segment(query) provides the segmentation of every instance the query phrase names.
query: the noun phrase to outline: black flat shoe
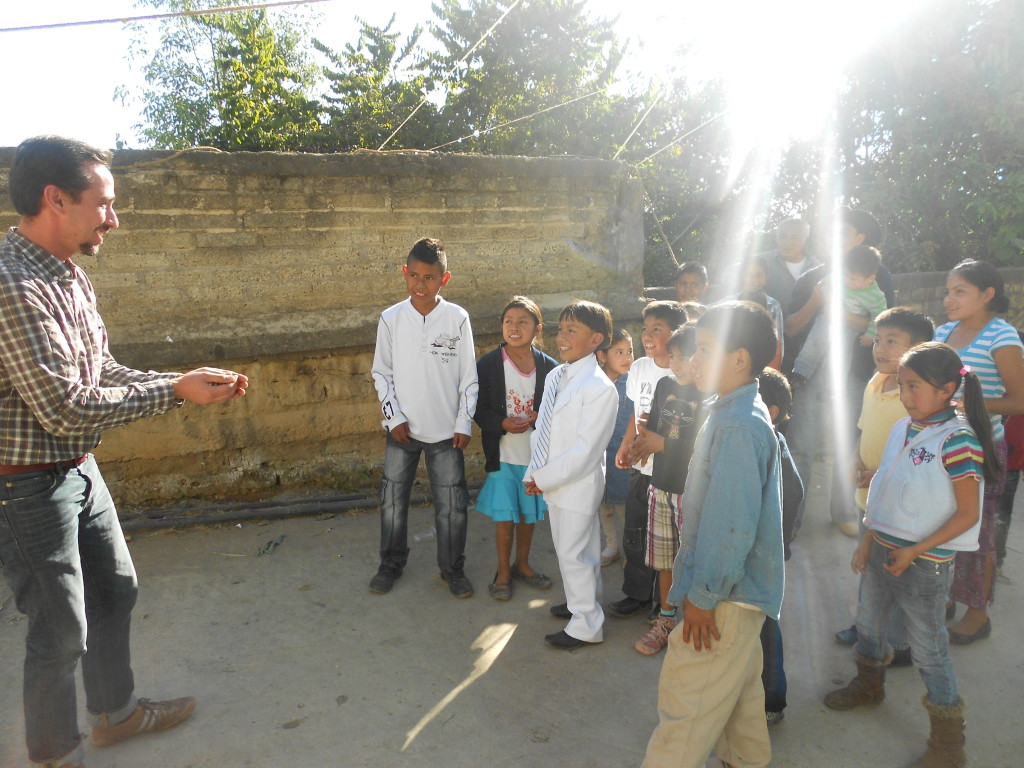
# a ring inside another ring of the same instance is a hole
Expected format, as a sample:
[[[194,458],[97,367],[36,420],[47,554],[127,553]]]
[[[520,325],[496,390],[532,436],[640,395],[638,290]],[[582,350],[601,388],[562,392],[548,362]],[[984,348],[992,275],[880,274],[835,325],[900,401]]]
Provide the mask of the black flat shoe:
[[[969,635],[949,630],[949,642],[958,645],[967,645],[979,640],[984,639],[989,637],[992,629],[991,620],[987,618],[985,623],[974,633]]]
[[[571,651],[588,645],[597,644],[588,642],[569,636],[564,630],[557,633],[551,634],[545,636],[545,642],[554,649]]]
[[[612,615],[621,618],[625,618],[633,615],[643,610],[649,609],[652,604],[652,600],[638,600],[630,597],[626,597],[621,600],[609,604],[607,610]]]
[[[567,620],[572,618],[572,614],[565,603],[553,606],[549,609],[552,616],[559,619]]]

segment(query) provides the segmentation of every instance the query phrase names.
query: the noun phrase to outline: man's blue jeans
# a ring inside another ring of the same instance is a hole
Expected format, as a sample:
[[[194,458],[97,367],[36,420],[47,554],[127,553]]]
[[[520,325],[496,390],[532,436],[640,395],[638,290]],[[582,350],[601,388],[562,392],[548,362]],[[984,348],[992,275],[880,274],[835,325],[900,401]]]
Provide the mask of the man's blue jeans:
[[[858,635],[855,651],[865,658],[879,661],[890,658],[892,649],[886,640],[888,618],[896,605],[903,614],[906,636],[910,645],[912,658],[926,686],[930,702],[939,706],[955,706],[959,704],[956,680],[949,652],[948,635],[945,625],[945,608],[953,575],[953,561],[939,563],[918,558],[898,577],[891,576],[883,567],[890,550],[873,541],[867,568],[862,578],[860,600],[856,619]]]
[[[24,708],[29,758],[35,762],[55,761],[69,754],[71,763],[80,761],[80,738],[77,717],[75,670],[80,658],[88,711],[95,715],[116,715],[110,720],[115,723],[136,706],[129,643],[131,615],[137,596],[137,576],[111,498],[94,459],[90,456],[83,464],[68,470],[46,471],[0,477],[0,563],[19,610],[28,616],[24,673]]]
[[[410,438],[408,443],[398,443],[389,433],[386,438],[384,466],[380,495],[381,524],[380,565],[400,573],[406,564],[409,551],[407,537],[409,502],[420,454],[424,454],[434,502],[438,568],[445,576],[462,573],[465,559],[464,552],[467,533],[468,490],[466,486],[463,451],[454,447],[451,439],[433,443],[426,443]]]

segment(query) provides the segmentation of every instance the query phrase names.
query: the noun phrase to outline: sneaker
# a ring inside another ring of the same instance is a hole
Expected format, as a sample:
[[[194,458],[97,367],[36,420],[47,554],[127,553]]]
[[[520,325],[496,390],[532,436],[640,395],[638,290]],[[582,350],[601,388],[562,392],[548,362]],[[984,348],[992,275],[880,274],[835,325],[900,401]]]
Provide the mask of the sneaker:
[[[638,640],[634,646],[635,650],[645,656],[653,656],[667,646],[669,635],[676,625],[676,617],[661,615],[653,627]]]
[[[653,626],[658,620],[661,615],[661,604],[655,601],[652,605],[646,619],[648,624]]]
[[[381,566],[378,571],[369,584],[369,592],[376,594],[386,594],[390,592],[395,582],[401,576],[401,571],[393,569],[389,567]]]
[[[601,553],[600,563],[601,567],[605,567],[616,561],[620,558],[620,554],[617,548],[606,548]]]
[[[767,725],[770,726],[776,725],[784,719],[784,711],[771,712],[767,711],[765,713]]]
[[[461,570],[448,574],[441,574],[443,580],[445,580],[448,584],[451,594],[458,598],[463,599],[471,597],[475,592],[471,583]]]
[[[626,597],[621,600],[609,604],[607,609],[610,614],[617,617],[623,618],[631,616],[643,609],[647,609],[651,604],[650,600],[644,601],[638,600],[630,597]]]
[[[186,697],[162,702],[139,699],[137,708],[127,719],[117,724],[93,727],[91,739],[93,745],[99,747],[111,746],[126,740],[139,733],[150,731],[160,731],[168,729],[188,718],[196,707],[196,699],[192,697]]]

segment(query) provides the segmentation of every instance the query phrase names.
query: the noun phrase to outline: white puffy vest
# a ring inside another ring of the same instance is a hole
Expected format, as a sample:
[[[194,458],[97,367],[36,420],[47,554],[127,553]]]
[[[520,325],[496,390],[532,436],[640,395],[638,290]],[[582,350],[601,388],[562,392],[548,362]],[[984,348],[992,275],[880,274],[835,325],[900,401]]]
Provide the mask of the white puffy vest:
[[[952,481],[942,463],[942,448],[947,437],[958,429],[970,427],[965,418],[959,415],[940,424],[927,427],[904,445],[910,418],[900,419],[891,432],[884,451],[880,467],[870,485],[865,523],[868,528],[913,542],[922,541],[944,524],[957,510]],[[977,551],[984,489],[984,480],[978,483],[979,517],[974,526],[951,541],[940,544],[937,548],[961,551]]]

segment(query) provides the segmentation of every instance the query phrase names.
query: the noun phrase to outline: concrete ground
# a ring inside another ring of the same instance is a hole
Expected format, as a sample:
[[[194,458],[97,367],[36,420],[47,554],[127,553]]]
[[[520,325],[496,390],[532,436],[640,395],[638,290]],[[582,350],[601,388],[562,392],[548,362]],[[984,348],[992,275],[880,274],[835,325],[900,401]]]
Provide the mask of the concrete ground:
[[[86,746],[88,768],[342,766],[433,768],[531,767],[614,768],[639,765],[656,719],[656,691],[661,657],[643,658],[631,646],[647,627],[642,618],[607,619],[605,643],[567,654],[546,648],[542,636],[561,627],[547,609],[563,599],[547,525],[537,531],[532,565],[556,578],[555,589],[543,593],[519,584],[512,602],[496,603],[485,592],[494,571],[493,525],[472,512],[466,569],[478,592],[469,601],[452,598],[435,570],[433,541],[413,543],[409,568],[389,596],[372,596],[365,588],[376,567],[378,520],[375,514],[340,514],[335,517],[134,535],[131,546],[143,587],[135,614],[133,658],[140,695],[156,698],[192,694],[201,701],[193,719],[169,733],[144,736],[106,750]],[[919,702],[925,689],[914,669],[891,670],[885,703],[871,709],[839,714],[823,707],[822,695],[854,672],[850,651],[835,644],[832,633],[851,624],[857,583],[847,566],[853,543],[828,525],[817,488],[788,568],[782,623],[790,688],[785,720],[772,730],[774,766],[848,768],[907,765],[922,751],[927,735],[927,718]],[[1009,557],[998,587],[991,638],[952,652],[962,691],[968,702],[968,752],[973,768],[1008,768],[1024,764],[1024,732],[1020,727],[1024,690],[1024,502],[1019,498]],[[21,668],[25,623],[3,590],[0,623],[0,768],[26,768],[21,701]],[[620,567],[605,568],[605,599],[619,599]],[[422,507],[412,513],[411,532],[430,529],[431,515]],[[253,555],[264,543],[283,535],[283,542],[269,554]]]

